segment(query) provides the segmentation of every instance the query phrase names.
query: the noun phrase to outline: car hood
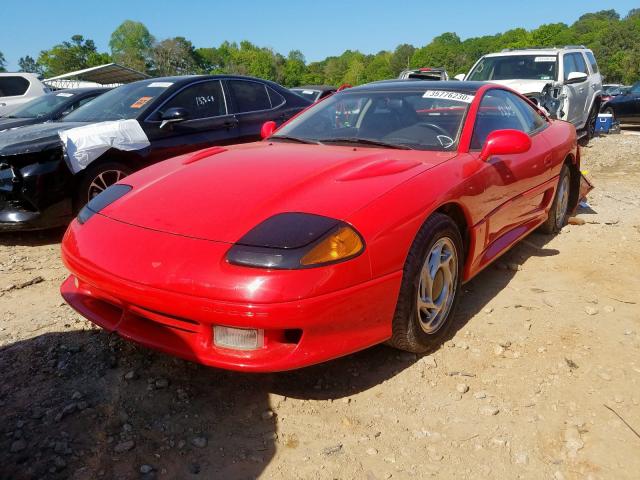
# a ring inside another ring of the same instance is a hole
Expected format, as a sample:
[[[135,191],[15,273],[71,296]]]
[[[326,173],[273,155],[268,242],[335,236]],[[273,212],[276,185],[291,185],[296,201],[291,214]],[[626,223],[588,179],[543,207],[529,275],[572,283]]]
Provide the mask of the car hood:
[[[47,123],[29,125],[14,129],[0,132],[0,156],[4,156],[38,152],[61,145],[61,143],[58,132],[84,125],[87,123],[75,122],[49,122]]]
[[[547,80],[531,80],[511,79],[509,80],[492,80],[491,83],[502,85],[506,86],[522,94],[540,93],[547,84],[554,83],[554,80],[551,79]]]
[[[101,212],[105,216],[127,223],[159,231],[195,238],[233,243],[262,221],[278,213],[291,212],[305,212],[346,220],[353,213],[396,186],[430,168],[455,156],[455,152],[435,152],[295,144],[279,142],[259,142],[214,150],[214,155],[204,155],[200,152],[162,162],[132,175],[122,182],[134,186],[131,191]]]
[[[43,123],[47,119],[27,118],[12,118],[0,117],[0,134],[7,130],[28,125],[39,123]]]

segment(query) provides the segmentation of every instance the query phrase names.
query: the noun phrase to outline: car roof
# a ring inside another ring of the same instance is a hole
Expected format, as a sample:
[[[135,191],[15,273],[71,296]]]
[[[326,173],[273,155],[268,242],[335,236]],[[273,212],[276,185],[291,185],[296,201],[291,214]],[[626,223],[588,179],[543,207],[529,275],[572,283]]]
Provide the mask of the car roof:
[[[80,88],[75,88],[63,89],[55,90],[50,93],[54,94],[61,92],[66,93],[80,94],[85,93],[101,92],[105,92],[112,89],[112,87],[84,87]]]
[[[326,91],[330,91],[337,90],[337,87],[328,85],[305,85],[301,86],[291,87],[292,91],[294,89],[299,89],[297,90],[304,89],[315,90]]]
[[[530,55],[556,55],[561,52],[590,52],[591,50],[584,47],[577,46],[575,47],[565,47],[559,48],[555,47],[543,48],[510,49],[508,49],[499,52],[495,52],[484,55],[484,57],[507,56]]]
[[[131,83],[139,83],[146,82],[144,83],[163,82],[170,82],[177,85],[181,85],[189,83],[195,80],[209,80],[207,79],[216,80],[214,79],[223,80],[228,79],[251,80],[272,85],[278,85],[277,83],[267,80],[255,77],[240,75],[219,74],[217,75],[189,75],[179,76],[157,77],[149,78]]]
[[[474,81],[434,81],[414,79],[393,79],[374,82],[351,88],[344,91],[348,93],[364,90],[388,90],[388,89],[412,91],[421,89],[428,90],[444,90],[466,92],[470,92],[474,93],[481,87],[488,82]]]

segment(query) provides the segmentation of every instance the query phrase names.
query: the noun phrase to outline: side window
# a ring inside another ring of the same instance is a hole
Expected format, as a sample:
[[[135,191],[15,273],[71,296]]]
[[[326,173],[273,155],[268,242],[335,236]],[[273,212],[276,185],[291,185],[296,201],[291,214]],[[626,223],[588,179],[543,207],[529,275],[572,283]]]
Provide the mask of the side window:
[[[592,70],[595,74],[599,72],[599,70],[595,57],[593,53],[589,51],[586,51],[586,56],[591,66]]]
[[[219,80],[212,81],[200,82],[187,87],[172,98],[161,108],[163,112],[170,108],[184,108],[189,112],[188,120],[199,119],[225,115],[226,111],[225,102],[221,84]]]
[[[528,127],[522,113],[516,103],[519,98],[504,90],[496,89],[489,91],[484,95],[479,107],[474,127],[470,148],[473,150],[480,150],[484,144],[489,134],[493,131],[507,129],[515,129],[528,133]]]
[[[16,76],[6,76],[0,78],[0,97],[7,96],[19,96],[25,94],[30,85],[29,81],[22,77]]]
[[[509,94],[510,98],[511,98],[521,114],[525,124],[525,132],[529,134],[533,133],[541,129],[547,125],[546,121],[539,112],[538,112],[524,100],[514,95]]]
[[[575,56],[574,57],[574,62],[577,70],[576,71],[584,73],[588,75],[589,74],[583,55],[580,53],[575,53],[571,55]]]
[[[573,55],[571,54],[565,54],[563,57],[563,63],[564,81],[568,80],[568,78],[569,74],[575,71],[577,71],[577,68],[575,64]]]
[[[285,103],[285,98],[280,94],[271,88],[267,87],[268,94],[270,99],[271,107],[275,108]]]
[[[265,85],[259,82],[239,80],[228,80],[229,88],[233,96],[237,113],[265,110],[271,109],[271,102]]]

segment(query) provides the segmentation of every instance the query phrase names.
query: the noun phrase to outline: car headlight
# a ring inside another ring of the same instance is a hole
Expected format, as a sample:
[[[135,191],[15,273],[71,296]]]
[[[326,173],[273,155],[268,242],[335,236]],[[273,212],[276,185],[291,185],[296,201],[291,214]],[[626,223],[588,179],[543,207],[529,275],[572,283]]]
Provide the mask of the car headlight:
[[[342,221],[318,215],[302,213],[284,213],[270,217],[244,235],[228,252],[227,260],[232,264],[254,267],[276,269],[298,269],[322,266],[347,260],[358,256],[364,249],[364,242],[360,234],[349,225]]]
[[[123,196],[131,190],[132,186],[121,184],[114,184],[104,190],[89,201],[80,211],[77,217],[78,223],[83,224],[96,213],[97,213]]]

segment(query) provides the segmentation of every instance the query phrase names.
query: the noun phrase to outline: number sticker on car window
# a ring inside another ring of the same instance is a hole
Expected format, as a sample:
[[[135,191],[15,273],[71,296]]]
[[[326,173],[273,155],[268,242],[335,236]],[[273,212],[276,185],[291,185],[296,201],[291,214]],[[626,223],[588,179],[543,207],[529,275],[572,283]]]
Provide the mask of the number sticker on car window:
[[[438,90],[428,90],[422,95],[424,99],[425,98],[440,99],[444,99],[463,102],[466,103],[471,103],[475,96],[459,92],[452,91]]]

